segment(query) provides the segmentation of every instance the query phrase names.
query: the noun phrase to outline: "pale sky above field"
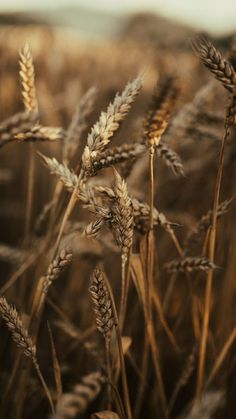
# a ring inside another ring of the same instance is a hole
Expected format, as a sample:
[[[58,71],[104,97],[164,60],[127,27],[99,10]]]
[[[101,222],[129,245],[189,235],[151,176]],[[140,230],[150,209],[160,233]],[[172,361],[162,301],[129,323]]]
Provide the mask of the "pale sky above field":
[[[226,33],[236,29],[236,0],[225,0],[221,1],[213,0],[0,0],[0,11],[34,10],[38,8],[53,8],[57,7],[75,5],[102,11],[108,11],[120,13],[130,11],[130,12],[143,10],[157,12],[165,16],[170,17],[189,24],[201,29],[222,33]]]

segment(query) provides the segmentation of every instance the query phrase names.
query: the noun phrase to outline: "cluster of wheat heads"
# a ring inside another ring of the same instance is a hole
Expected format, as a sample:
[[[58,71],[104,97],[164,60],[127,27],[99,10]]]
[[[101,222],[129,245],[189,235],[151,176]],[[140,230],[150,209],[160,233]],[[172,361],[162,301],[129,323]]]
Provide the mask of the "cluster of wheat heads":
[[[102,93],[93,88],[87,89],[67,127],[44,126],[32,55],[27,44],[20,53],[20,78],[24,109],[0,122],[0,145],[3,150],[26,145],[29,149],[22,166],[25,173],[25,212],[21,247],[0,243],[0,259],[14,266],[9,278],[1,282],[0,313],[4,324],[1,329],[3,337],[2,356],[7,356],[1,383],[1,407],[4,417],[20,418],[41,417],[66,418],[89,417],[130,419],[146,417],[164,419],[175,417],[177,412],[184,418],[211,418],[215,411],[223,411],[227,394],[225,366],[236,337],[236,329],[234,324],[223,341],[215,337],[210,315],[220,302],[214,299],[213,275],[224,277],[217,255],[217,233],[218,221],[229,214],[234,199],[231,195],[221,200],[221,190],[224,158],[232,159],[233,151],[227,151],[227,140],[232,143],[230,136],[235,122],[235,108],[236,80],[233,63],[222,58],[220,52],[206,39],[198,39],[193,42],[194,49],[202,62],[230,94],[225,117],[203,108],[212,86],[199,90],[191,103],[180,106],[181,80],[172,75],[160,74],[148,109],[143,109],[143,125],[134,140],[112,145],[116,133],[128,115],[142,89],[143,77],[139,76],[127,83],[122,92],[118,92],[88,131],[88,119],[94,110],[97,96]],[[206,126],[221,125],[225,127],[218,164],[212,178],[216,179],[212,205],[206,213],[202,210],[200,219],[186,231],[182,227],[186,217],[172,219],[171,211],[166,214],[159,210],[164,185],[158,189],[159,164],[163,161],[172,176],[183,178],[195,170],[195,160],[185,176],[185,165],[169,141],[173,136],[201,138],[206,135],[218,149],[220,143],[216,133],[207,131]],[[44,202],[35,218],[34,204],[37,200],[37,184],[42,172],[51,186],[51,196],[45,193]],[[235,246],[230,243],[231,260],[226,274],[232,278]],[[173,359],[175,369],[171,363],[172,375],[165,361]],[[133,181],[140,169],[142,175],[133,187]],[[9,337],[13,339],[20,351],[12,347]]]

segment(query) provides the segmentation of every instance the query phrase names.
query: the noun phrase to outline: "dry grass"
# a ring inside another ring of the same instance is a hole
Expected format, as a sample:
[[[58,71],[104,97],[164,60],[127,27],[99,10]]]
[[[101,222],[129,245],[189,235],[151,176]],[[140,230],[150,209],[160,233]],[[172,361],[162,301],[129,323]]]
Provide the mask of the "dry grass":
[[[142,34],[141,42],[138,31],[129,43],[125,37],[94,49],[72,39],[55,33],[49,28],[19,28],[11,32],[1,27],[0,46],[3,62],[1,75],[0,170],[1,284],[0,310],[1,320],[1,410],[3,418],[28,419],[33,417],[74,418],[144,418],[171,419],[177,417],[189,419],[206,418],[234,418],[235,370],[235,261],[236,253],[235,230],[235,91],[236,85],[234,48],[227,59],[209,39],[194,39],[192,52],[183,34],[182,43],[160,45]],[[20,84],[17,55],[20,49]]]

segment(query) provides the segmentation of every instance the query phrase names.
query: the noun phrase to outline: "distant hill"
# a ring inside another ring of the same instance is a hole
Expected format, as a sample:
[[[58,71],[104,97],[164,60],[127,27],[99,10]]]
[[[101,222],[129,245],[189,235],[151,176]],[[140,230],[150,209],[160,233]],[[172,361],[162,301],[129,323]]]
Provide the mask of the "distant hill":
[[[183,39],[186,44],[186,39],[193,36],[196,31],[190,27],[176,22],[153,13],[141,13],[131,14],[127,13],[123,14],[88,9],[75,6],[76,7],[54,8],[50,8],[45,11],[41,9],[37,11],[34,10],[26,12],[10,13],[0,13],[0,24],[26,25],[29,24],[51,25],[78,30],[80,36],[91,39],[113,37],[127,38],[139,41],[145,41],[157,43],[159,47],[165,47],[170,45],[182,47]],[[221,38],[217,38],[216,43],[223,46],[227,45],[234,35]]]

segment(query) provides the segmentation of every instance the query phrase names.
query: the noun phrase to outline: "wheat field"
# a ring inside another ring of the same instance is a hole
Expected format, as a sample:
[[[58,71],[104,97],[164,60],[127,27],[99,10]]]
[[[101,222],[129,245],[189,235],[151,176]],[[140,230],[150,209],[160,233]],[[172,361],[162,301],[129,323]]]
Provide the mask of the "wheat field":
[[[105,40],[97,45],[57,29],[34,25],[0,25],[0,49],[1,59],[0,82],[0,267],[0,329],[1,336],[0,359],[0,417],[14,419],[46,418],[61,419],[85,418],[98,419],[188,419],[235,418],[236,364],[236,263],[235,170],[236,78],[236,50],[233,42],[211,39],[183,29],[176,38],[171,31],[167,40],[164,27],[154,32],[154,18],[143,16],[145,32],[133,22],[114,40]]]

